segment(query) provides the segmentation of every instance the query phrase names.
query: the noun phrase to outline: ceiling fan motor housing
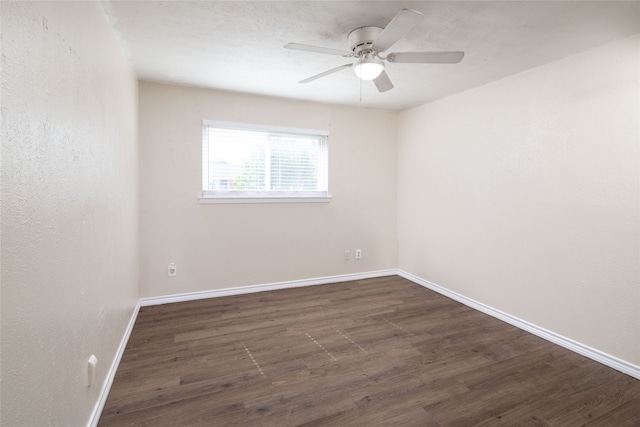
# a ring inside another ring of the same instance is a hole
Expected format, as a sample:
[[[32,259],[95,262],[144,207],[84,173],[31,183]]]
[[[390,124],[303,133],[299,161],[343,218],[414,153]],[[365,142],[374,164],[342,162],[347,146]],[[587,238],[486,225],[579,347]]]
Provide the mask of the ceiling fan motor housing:
[[[364,54],[369,53],[373,50],[372,46],[374,42],[383,30],[383,29],[379,27],[368,26],[356,29],[350,32],[348,36],[348,41],[351,51],[355,57],[359,57]]]

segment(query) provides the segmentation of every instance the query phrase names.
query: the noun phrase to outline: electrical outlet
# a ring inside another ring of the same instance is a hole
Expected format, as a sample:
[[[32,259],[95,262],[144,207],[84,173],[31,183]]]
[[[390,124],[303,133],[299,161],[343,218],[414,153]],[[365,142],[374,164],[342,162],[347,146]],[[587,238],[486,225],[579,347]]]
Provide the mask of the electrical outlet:
[[[95,355],[91,355],[88,360],[88,386],[90,387],[95,383],[96,379],[96,373],[97,365],[98,361]]]
[[[347,261],[350,259],[350,252],[349,250],[345,250],[344,253],[344,260]]]
[[[356,249],[355,252],[355,259],[361,259],[362,257],[362,250],[360,249]]]
[[[172,262],[168,266],[168,276],[172,277],[177,275],[177,269],[176,264]]]

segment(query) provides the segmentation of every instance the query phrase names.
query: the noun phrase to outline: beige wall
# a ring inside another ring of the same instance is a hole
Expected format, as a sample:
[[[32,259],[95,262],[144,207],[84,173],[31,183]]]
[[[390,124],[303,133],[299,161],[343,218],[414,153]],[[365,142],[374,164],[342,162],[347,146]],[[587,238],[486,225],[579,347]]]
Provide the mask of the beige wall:
[[[640,221],[639,40],[636,36],[399,114],[399,180],[398,184],[399,266],[403,270],[505,312],[629,362],[640,366]]]
[[[146,297],[328,276],[393,268],[397,266],[396,203],[396,113],[301,102],[142,82],[139,86],[141,237],[141,296]],[[333,198],[330,203],[308,204],[267,204],[199,205],[197,198],[201,192],[202,119],[250,123],[299,128],[329,130],[329,190]],[[361,248],[364,257],[360,260],[343,261],[343,250]],[[168,262],[177,262],[177,277],[167,277]]]
[[[137,83],[98,2],[8,2],[2,1],[2,41],[1,252],[1,424],[8,426],[80,426],[86,424],[97,401],[107,373],[138,299]],[[92,353],[98,357],[97,384],[87,388],[87,360]]]

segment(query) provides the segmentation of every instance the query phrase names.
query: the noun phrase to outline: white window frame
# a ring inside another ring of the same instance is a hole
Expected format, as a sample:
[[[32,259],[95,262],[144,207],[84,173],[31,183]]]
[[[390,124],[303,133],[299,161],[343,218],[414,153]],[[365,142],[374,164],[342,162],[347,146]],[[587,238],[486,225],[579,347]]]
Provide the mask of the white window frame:
[[[325,176],[321,178],[326,182],[326,190],[307,192],[250,192],[244,191],[240,192],[206,191],[203,184],[202,192],[199,198],[200,204],[241,203],[325,203],[331,200],[328,189],[328,163],[324,169]],[[204,181],[205,165],[204,151],[206,142],[205,135],[209,127],[215,127],[233,130],[254,131],[303,135],[321,136],[327,139],[327,152],[325,162],[328,162],[328,143],[329,131],[281,127],[208,120],[203,120],[202,125],[202,168],[201,173]]]

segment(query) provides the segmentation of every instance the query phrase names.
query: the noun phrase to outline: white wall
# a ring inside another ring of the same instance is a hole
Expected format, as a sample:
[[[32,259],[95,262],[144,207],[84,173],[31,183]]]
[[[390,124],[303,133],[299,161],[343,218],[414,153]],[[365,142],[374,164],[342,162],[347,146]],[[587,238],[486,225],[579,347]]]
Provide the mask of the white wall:
[[[137,82],[98,2],[3,2],[1,6],[2,24],[2,44],[1,259],[1,322],[2,332],[1,367],[1,424],[8,426],[82,426],[88,421],[138,298]],[[98,381],[92,388],[87,388],[87,360],[93,352],[98,358]]]
[[[397,266],[396,201],[396,113],[301,102],[142,82],[139,86],[141,233],[141,296],[146,297],[302,279],[393,268]],[[199,205],[197,198],[201,192],[202,119],[230,121],[299,128],[324,129],[329,130],[329,192],[334,197],[330,203],[306,204]],[[363,260],[343,261],[343,249],[363,249]],[[177,277],[167,277],[168,262],[177,262]]]
[[[636,36],[399,114],[398,194],[399,264],[400,269],[636,365],[640,365],[640,163],[639,40]]]

